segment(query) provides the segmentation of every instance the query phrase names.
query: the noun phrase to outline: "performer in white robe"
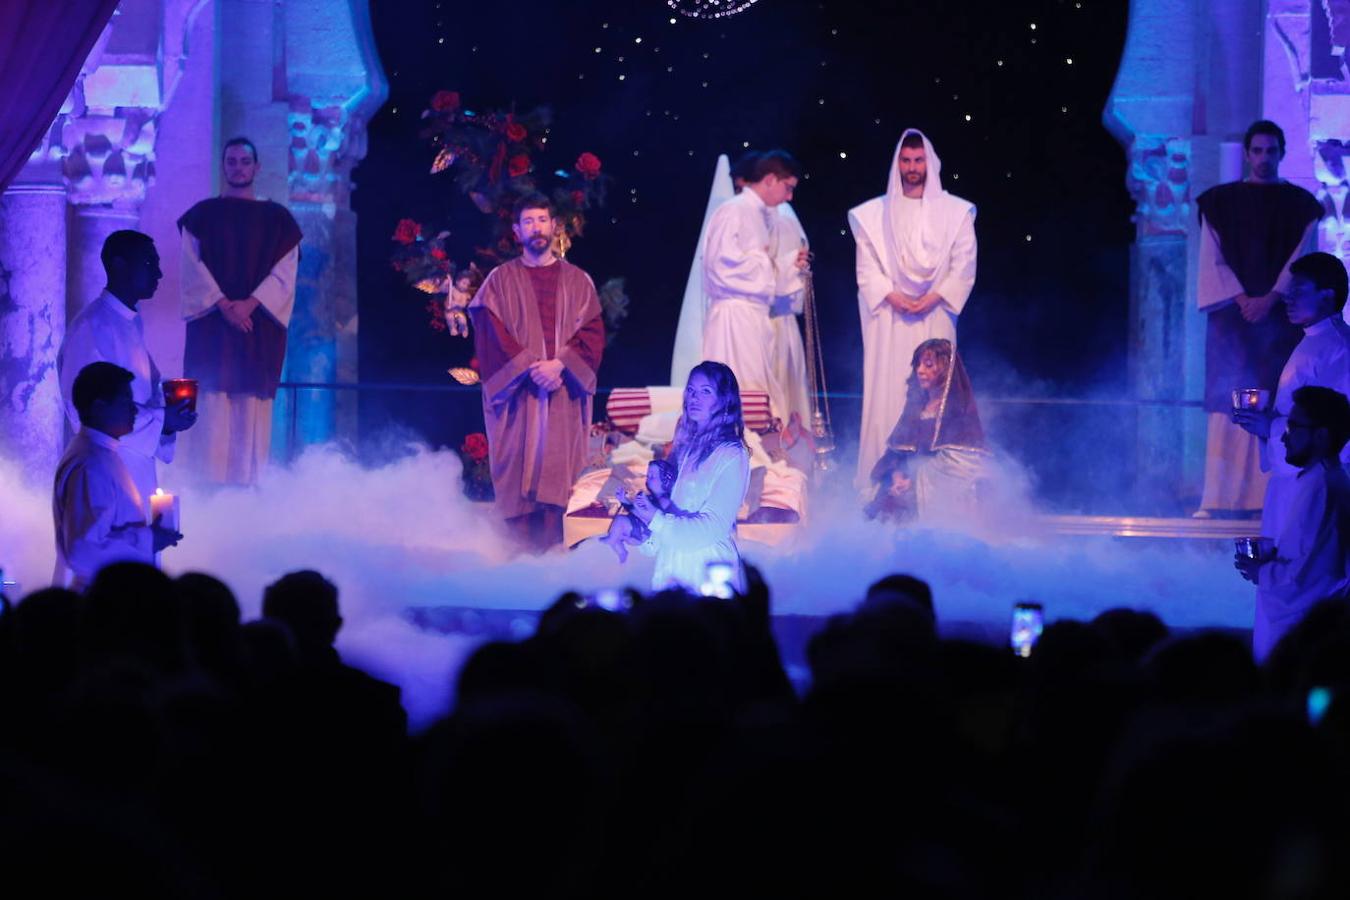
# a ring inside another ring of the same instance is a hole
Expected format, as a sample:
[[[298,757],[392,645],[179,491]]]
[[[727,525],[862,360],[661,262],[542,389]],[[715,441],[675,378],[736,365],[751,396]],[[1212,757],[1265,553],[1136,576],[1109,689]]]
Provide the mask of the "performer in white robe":
[[[1289,427],[1281,438],[1288,462],[1300,469],[1286,494],[1285,514],[1279,528],[1273,535],[1274,547],[1263,559],[1251,560],[1240,556],[1234,561],[1244,577],[1257,583],[1256,613],[1253,630],[1253,649],[1258,661],[1263,660],[1283,635],[1299,621],[1314,604],[1327,599],[1350,600],[1350,479],[1338,458],[1350,433],[1350,405],[1344,394],[1325,387],[1307,386],[1296,391],[1294,407],[1288,418]]]
[[[158,486],[156,462],[173,462],[177,430],[191,426],[196,416],[185,409],[166,410],[161,388],[160,373],[148,351],[137,303],[152,296],[161,276],[158,254],[149,235],[121,230],[108,237],[103,254],[109,278],[109,286],[69,323],[58,356],[58,374],[68,421],[73,433],[81,428],[72,393],[75,378],[86,365],[99,361],[112,363],[133,373],[132,394],[138,408],[134,429],[118,441],[118,449],[143,501],[147,503]]]
[[[938,337],[956,343],[956,322],[973,288],[976,270],[975,206],[941,188],[941,163],[927,138],[918,129],[907,129],[898,142],[889,172],[886,193],[848,211],[849,222],[857,247],[856,263],[864,357],[863,407],[856,486],[867,491],[873,466],[885,450],[887,437],[902,413],[912,356],[919,344]],[[903,145],[912,134],[923,147]]]
[[[1261,468],[1268,473],[1262,506],[1261,534],[1272,536],[1283,530],[1299,469],[1287,461],[1283,440],[1296,389],[1310,385],[1322,386],[1350,394],[1350,328],[1341,317],[1347,290],[1347,276],[1343,264],[1333,255],[1319,252],[1303,256],[1288,267],[1291,274],[1282,296],[1289,321],[1303,330],[1303,335],[1282,369],[1271,410],[1229,414],[1236,425],[1252,435],[1259,449]],[[1350,464],[1350,447],[1344,451],[1344,460]]]
[[[715,210],[708,231],[704,262],[705,290],[710,302],[703,338],[703,358],[729,364],[743,389],[767,391],[774,416],[784,421],[789,406],[788,393],[779,380],[772,355],[774,332],[769,313],[778,298],[800,291],[807,253],[799,247],[779,247],[782,236],[774,207],[791,198],[797,182],[797,163],[786,153],[773,150],[758,157],[744,190]]]
[[[53,514],[56,544],[56,566],[52,582],[57,586],[83,589],[102,567],[112,562],[131,561],[153,564],[155,552],[182,536],[151,525],[145,505],[120,452],[119,439],[133,432],[138,407],[131,394],[132,372],[101,360],[84,367],[73,381],[72,392],[82,425],[59,462],[53,484]]]

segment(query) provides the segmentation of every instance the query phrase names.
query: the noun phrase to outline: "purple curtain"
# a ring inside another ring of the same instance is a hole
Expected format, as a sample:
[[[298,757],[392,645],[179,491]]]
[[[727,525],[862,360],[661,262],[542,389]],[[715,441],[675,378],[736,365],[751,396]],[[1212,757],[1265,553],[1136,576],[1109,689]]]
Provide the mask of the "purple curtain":
[[[117,7],[119,0],[3,0],[0,4],[0,193],[17,176],[47,128],[49,128],[75,81],[86,58]]]

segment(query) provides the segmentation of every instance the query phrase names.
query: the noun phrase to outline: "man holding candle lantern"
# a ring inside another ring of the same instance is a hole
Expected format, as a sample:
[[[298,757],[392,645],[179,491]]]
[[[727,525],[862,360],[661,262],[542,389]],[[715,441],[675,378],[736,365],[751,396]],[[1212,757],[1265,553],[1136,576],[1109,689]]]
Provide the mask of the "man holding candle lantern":
[[[1235,411],[1232,415],[1233,422],[1258,440],[1264,470],[1270,473],[1264,496],[1262,515],[1262,534],[1277,535],[1286,524],[1288,500],[1300,475],[1300,467],[1287,458],[1283,438],[1294,403],[1295,392],[1303,386],[1318,385],[1350,394],[1350,328],[1341,316],[1350,288],[1350,278],[1340,260],[1329,253],[1315,252],[1301,257],[1290,265],[1291,278],[1284,302],[1290,322],[1302,329],[1304,335],[1282,369],[1272,409]],[[1350,449],[1343,458],[1350,463]]]
[[[137,309],[138,303],[152,297],[162,276],[159,256],[150,236],[133,230],[118,230],[106,238],[101,253],[108,286],[69,323],[58,356],[58,373],[66,412],[72,431],[79,431],[81,423],[74,400],[73,385],[79,373],[92,362],[109,362],[132,373],[131,391],[138,411],[133,429],[118,442],[118,451],[144,503],[157,489],[156,461],[173,462],[177,433],[192,427],[197,417],[186,400],[168,407],[162,394],[160,374],[145,344],[142,320]]]

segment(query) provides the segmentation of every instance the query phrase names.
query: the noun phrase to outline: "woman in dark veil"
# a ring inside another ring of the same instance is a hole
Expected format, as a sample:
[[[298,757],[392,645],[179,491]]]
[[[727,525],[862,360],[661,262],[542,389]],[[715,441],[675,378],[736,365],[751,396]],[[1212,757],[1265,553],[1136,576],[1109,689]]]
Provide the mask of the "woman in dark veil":
[[[904,409],[887,442],[886,451],[870,473],[877,492],[864,509],[869,518],[914,519],[925,522],[944,521],[958,523],[975,511],[977,485],[984,473],[988,451],[969,378],[949,339],[932,339],[920,344],[913,355]]]

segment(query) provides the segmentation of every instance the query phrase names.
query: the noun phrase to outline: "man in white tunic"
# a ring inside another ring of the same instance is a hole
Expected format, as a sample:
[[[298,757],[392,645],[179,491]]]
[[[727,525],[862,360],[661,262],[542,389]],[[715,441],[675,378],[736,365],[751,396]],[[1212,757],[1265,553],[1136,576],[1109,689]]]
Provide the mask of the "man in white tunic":
[[[1287,462],[1299,470],[1287,495],[1286,515],[1274,537],[1274,549],[1255,561],[1239,555],[1234,562],[1244,578],[1257,582],[1257,598],[1252,647],[1258,660],[1264,660],[1281,637],[1300,620],[1313,605],[1327,599],[1350,600],[1350,480],[1339,457],[1350,436],[1350,403],[1344,394],[1325,387],[1307,386],[1297,389],[1281,440]]]
[[[71,396],[82,426],[67,448],[57,468],[52,489],[57,562],[53,581],[56,586],[84,589],[102,567],[113,562],[132,561],[153,564],[154,554],[180,540],[181,535],[150,522],[145,506],[119,451],[120,439],[132,433],[139,408],[132,395],[133,373],[108,362],[94,362],[83,368],[72,381]]]
[[[903,132],[890,168],[886,193],[850,210],[848,216],[857,247],[856,266],[863,339],[864,363],[863,405],[856,484],[860,490],[868,489],[871,471],[903,409],[914,350],[926,340],[940,337],[956,343],[956,321],[972,291],[976,272],[975,206],[941,188],[941,163],[924,133],[912,128]]]
[[[1264,491],[1261,534],[1276,535],[1285,526],[1290,499],[1301,468],[1286,460],[1283,438],[1297,389],[1314,384],[1350,394],[1350,328],[1341,317],[1350,284],[1344,264],[1332,254],[1316,252],[1301,257],[1289,265],[1290,278],[1282,298],[1289,321],[1302,329],[1303,336],[1281,370],[1272,410],[1230,413],[1233,422],[1257,439],[1262,469],[1270,474]],[[1350,449],[1345,459],[1350,461]]]
[[[727,364],[735,374],[741,389],[767,391],[774,416],[785,421],[790,404],[787,391],[780,382],[773,357],[774,329],[769,317],[776,300],[802,290],[802,270],[807,266],[807,250],[798,246],[780,247],[782,235],[775,206],[791,199],[799,178],[799,165],[791,155],[777,149],[758,156],[748,171],[745,189],[716,209],[709,224],[704,263],[704,282],[709,305],[703,336],[703,358]]]
[[[226,187],[220,196],[198,202],[180,218],[182,314],[186,321],[184,374],[199,381],[200,426],[183,441],[186,461],[196,474],[210,483],[252,484],[269,456],[273,402],[281,377],[286,350],[288,325],[294,307],[301,229],[284,205],[256,197],[254,182],[259,165],[255,146],[245,137],[227,141],[222,158]]]
[[[149,235],[123,229],[108,236],[102,249],[102,260],[107,276],[107,287],[69,323],[58,356],[58,372],[66,413],[73,433],[81,428],[72,392],[77,375],[91,362],[110,362],[132,373],[131,392],[137,408],[135,427],[118,441],[118,450],[144,502],[148,503],[158,484],[155,461],[173,462],[177,433],[191,427],[197,416],[187,409],[187,401],[166,409],[160,381],[160,374],[146,346],[138,303],[153,296],[161,276],[158,253]]]

